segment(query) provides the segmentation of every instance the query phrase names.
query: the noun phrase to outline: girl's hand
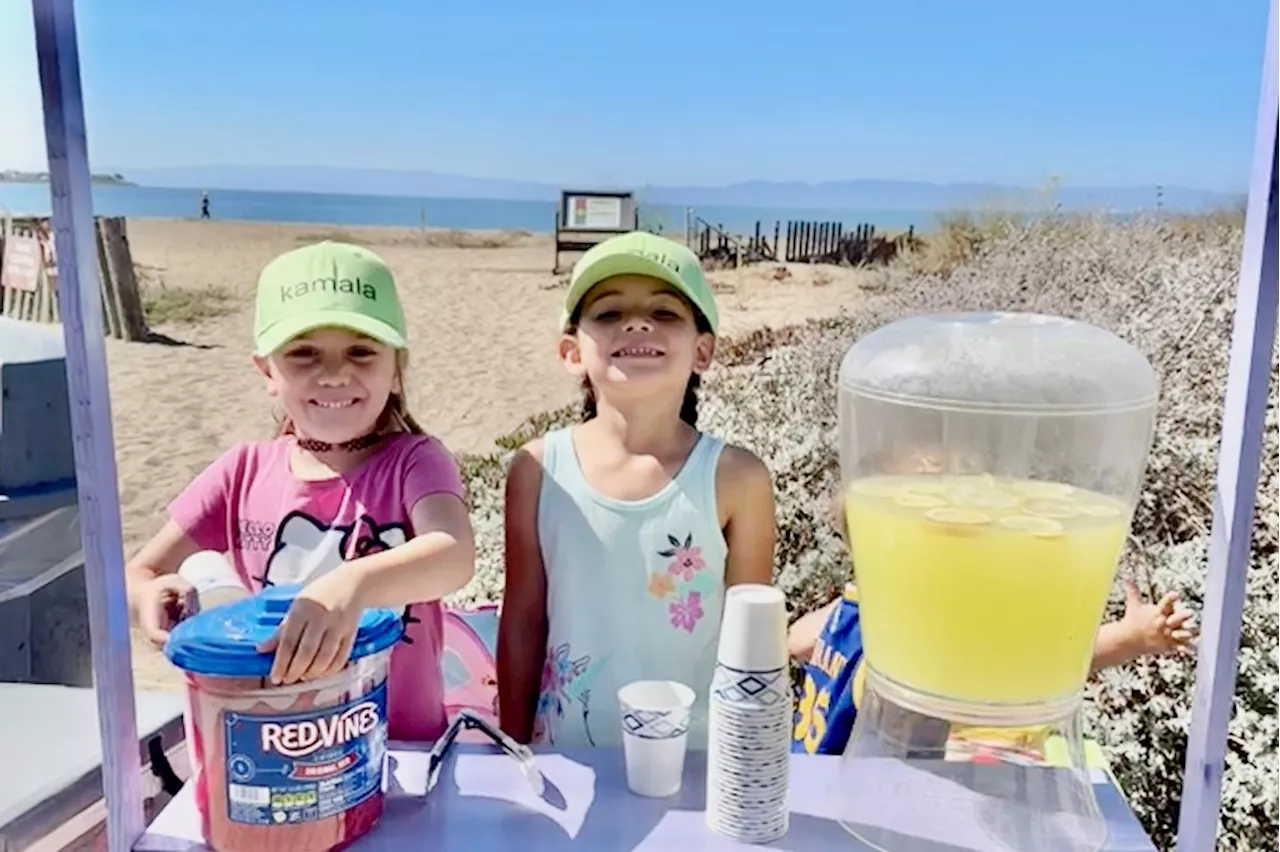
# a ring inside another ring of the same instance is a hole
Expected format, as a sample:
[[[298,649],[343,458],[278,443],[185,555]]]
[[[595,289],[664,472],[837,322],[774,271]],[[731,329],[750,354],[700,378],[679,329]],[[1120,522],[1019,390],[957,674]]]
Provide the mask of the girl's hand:
[[[155,647],[162,648],[168,640],[170,631],[181,621],[196,612],[198,608],[195,589],[188,581],[176,574],[164,574],[148,580],[138,588],[132,602],[139,626],[146,637]]]
[[[1145,602],[1136,584],[1130,580],[1126,585],[1126,599],[1125,612],[1120,622],[1132,647],[1133,656],[1158,655],[1189,652],[1194,646],[1195,639],[1198,634],[1191,610],[1181,605],[1180,596],[1175,592],[1168,592],[1155,604]]]
[[[294,601],[277,634],[258,648],[261,653],[275,652],[275,660],[269,676],[272,684],[286,684],[320,679],[338,672],[348,664],[363,609],[358,597],[359,573],[348,566],[342,566],[308,584]]]

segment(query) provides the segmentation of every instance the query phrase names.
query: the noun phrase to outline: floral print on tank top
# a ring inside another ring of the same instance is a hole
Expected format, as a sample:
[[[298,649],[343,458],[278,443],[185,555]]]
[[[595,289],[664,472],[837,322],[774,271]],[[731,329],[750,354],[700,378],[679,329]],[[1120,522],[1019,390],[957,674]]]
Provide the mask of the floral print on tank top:
[[[648,585],[648,593],[655,599],[666,604],[669,624],[674,628],[692,634],[705,613],[702,607],[704,596],[715,592],[715,581],[706,570],[706,563],[702,556],[701,548],[694,545],[692,534],[688,535],[682,540],[669,533],[667,537],[671,547],[657,551],[657,555],[669,561],[663,570],[652,573]]]
[[[667,620],[672,628],[692,634],[705,615],[702,605],[705,596],[715,594],[716,580],[709,572],[700,547],[695,546],[692,534],[687,534],[683,540],[670,533],[666,537],[670,546],[656,552],[666,563],[651,574],[647,587],[649,595],[666,606]],[[540,695],[535,718],[534,740],[554,745],[552,718],[563,719],[568,712],[581,711],[588,742],[594,746],[589,722],[591,687],[607,659],[593,661],[590,655],[574,656],[568,643],[562,643],[548,650],[542,673]]]
[[[596,677],[603,666],[604,660],[593,662],[589,654],[573,658],[568,643],[563,643],[549,649],[544,665],[539,699],[535,719],[534,740],[554,745],[553,727],[550,723],[551,718],[563,718],[569,710],[580,709],[588,743],[594,746],[589,721],[591,688]]]

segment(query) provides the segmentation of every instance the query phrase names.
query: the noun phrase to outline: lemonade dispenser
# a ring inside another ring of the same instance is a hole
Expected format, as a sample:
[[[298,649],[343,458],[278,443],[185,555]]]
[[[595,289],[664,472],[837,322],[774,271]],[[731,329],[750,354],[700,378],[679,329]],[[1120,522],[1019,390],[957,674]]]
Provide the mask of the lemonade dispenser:
[[[856,723],[841,764],[840,819],[845,828],[872,847],[889,851],[930,848],[1051,852],[1102,849],[1106,834],[1086,765],[1079,713],[1093,647],[1136,503],[1153,434],[1158,386],[1155,371],[1139,351],[1111,333],[1078,321],[1029,313],[917,315],[866,334],[845,356],[839,372],[840,455],[845,511],[865,648]]]

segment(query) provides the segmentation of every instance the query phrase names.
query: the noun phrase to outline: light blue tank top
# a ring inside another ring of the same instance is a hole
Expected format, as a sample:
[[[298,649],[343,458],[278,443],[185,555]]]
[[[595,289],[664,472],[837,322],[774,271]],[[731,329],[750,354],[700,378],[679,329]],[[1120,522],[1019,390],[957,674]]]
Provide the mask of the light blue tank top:
[[[564,428],[545,435],[538,523],[541,551],[547,578],[548,642],[537,716],[537,733],[556,746],[617,745],[622,736],[618,689],[634,680],[665,679],[683,682],[697,693],[690,727],[690,748],[706,748],[707,693],[714,673],[723,599],[727,547],[719,521],[716,500],[716,470],[724,442],[703,433],[675,479],[651,498],[625,502],[600,494],[586,482],[576,455],[570,429]]]

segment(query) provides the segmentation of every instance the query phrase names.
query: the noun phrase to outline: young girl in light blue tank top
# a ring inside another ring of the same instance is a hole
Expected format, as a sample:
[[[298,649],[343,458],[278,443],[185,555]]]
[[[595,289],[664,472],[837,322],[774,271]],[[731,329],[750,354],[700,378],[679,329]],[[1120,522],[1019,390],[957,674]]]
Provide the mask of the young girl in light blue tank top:
[[[499,707],[502,727],[522,743],[540,740],[559,746],[619,744],[623,733],[617,690],[635,680],[666,679],[684,682],[696,692],[690,747],[705,747],[707,691],[714,671],[724,590],[732,584],[772,582],[776,531],[771,477],[759,458],[696,429],[696,388],[712,359],[718,317],[714,299],[695,256],[683,246],[651,234],[633,233],[602,242],[575,266],[561,319],[560,356],[585,389],[584,423],[551,432],[523,448],[511,463],[506,490],[506,580],[497,650]]]

